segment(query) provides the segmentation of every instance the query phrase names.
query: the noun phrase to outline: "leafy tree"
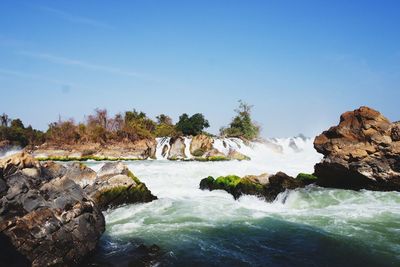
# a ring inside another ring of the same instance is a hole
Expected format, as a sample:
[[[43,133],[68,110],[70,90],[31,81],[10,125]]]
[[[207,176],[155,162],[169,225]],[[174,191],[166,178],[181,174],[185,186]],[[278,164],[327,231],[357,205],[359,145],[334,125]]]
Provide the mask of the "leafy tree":
[[[163,114],[159,114],[161,115],[156,116],[157,123],[155,131],[155,136],[158,137],[170,136],[171,137],[175,136],[177,133],[177,132],[174,125],[173,125],[171,117],[168,117],[170,116]]]
[[[210,126],[208,120],[206,120],[203,114],[199,113],[197,113],[189,117],[188,114],[184,113],[179,117],[179,121],[176,125],[177,132],[178,131],[185,135],[197,135],[201,133],[205,129],[203,128],[207,128]]]
[[[11,144],[23,147],[27,146],[29,144],[33,145],[37,145],[41,144],[45,141],[43,132],[33,129],[31,126],[25,127],[23,123],[20,119],[16,119],[12,120],[7,115],[3,113],[3,114],[0,118],[1,123],[0,128],[0,141],[9,141]],[[9,126],[10,120],[11,122]]]
[[[229,126],[230,127],[220,129],[221,135],[232,137],[239,137],[244,138],[249,140],[253,140],[259,137],[260,132],[260,128],[257,124],[252,121],[251,116],[251,112],[252,106],[246,103],[239,99],[239,107],[235,111],[237,114],[233,119]]]
[[[130,140],[144,139],[149,138],[154,138],[154,133],[156,129],[156,123],[152,120],[146,116],[145,112],[139,112],[134,110],[132,111],[128,111],[125,113],[124,126],[123,131]]]
[[[11,126],[9,127],[14,128],[19,128],[23,129],[25,128],[23,122],[19,119],[15,119],[11,121]]]
[[[156,116],[157,122],[160,126],[162,124],[169,125],[173,125],[171,117],[168,117],[170,116],[163,114],[159,114],[161,115]]]

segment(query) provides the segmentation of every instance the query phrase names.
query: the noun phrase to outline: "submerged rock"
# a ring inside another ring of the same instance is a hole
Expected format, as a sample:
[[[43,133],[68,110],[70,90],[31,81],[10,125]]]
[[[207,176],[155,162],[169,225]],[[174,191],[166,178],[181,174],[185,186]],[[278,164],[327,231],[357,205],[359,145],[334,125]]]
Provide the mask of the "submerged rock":
[[[0,204],[0,241],[3,251],[9,251],[10,254],[1,253],[0,261],[8,266],[22,266],[26,265],[39,266],[64,266],[78,264],[87,254],[95,249],[98,239],[104,231],[105,225],[104,218],[100,210],[86,194],[80,186],[66,176],[59,176],[62,172],[55,171],[52,165],[42,166],[28,154],[21,153],[0,161],[1,175],[0,179],[2,186]]]
[[[293,189],[305,186],[307,184],[303,181],[289,176],[282,172],[279,172],[274,175],[263,174],[258,176],[252,175],[241,177],[233,175],[227,176],[222,176],[215,179],[211,176],[201,180],[200,185],[200,189],[205,190],[205,189],[212,190],[224,190],[233,195],[234,198],[237,199],[244,194],[249,195],[255,195],[261,197],[270,202],[276,198],[278,194],[288,189]]]
[[[399,123],[392,123],[377,111],[367,107],[362,107],[356,110],[347,112],[341,115],[339,125],[332,127],[315,138],[314,145],[316,150],[324,155],[323,161],[315,165],[315,175],[319,177],[318,182],[320,186],[350,189],[364,189],[385,191],[392,190],[400,191],[400,152]]]

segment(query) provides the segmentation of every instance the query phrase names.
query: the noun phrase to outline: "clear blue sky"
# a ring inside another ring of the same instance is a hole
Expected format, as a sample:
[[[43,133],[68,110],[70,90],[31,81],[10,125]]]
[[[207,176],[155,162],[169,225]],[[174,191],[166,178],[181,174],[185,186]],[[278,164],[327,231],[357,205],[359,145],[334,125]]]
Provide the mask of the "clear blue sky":
[[[0,87],[1,99],[0,110],[44,130],[48,123],[57,120],[59,115],[79,121],[97,107],[107,108],[112,113],[133,109],[144,110],[151,118],[163,112],[170,115],[176,120],[181,113],[203,112],[212,126],[210,131],[215,133],[230,121],[238,99],[242,99],[254,105],[254,119],[263,126],[263,136],[290,136],[300,133],[312,136],[336,123],[341,113],[365,105],[376,108],[392,120],[400,120],[400,1],[350,1],[297,1],[207,0],[191,1],[152,0],[132,1],[31,1],[1,0],[0,5]]]

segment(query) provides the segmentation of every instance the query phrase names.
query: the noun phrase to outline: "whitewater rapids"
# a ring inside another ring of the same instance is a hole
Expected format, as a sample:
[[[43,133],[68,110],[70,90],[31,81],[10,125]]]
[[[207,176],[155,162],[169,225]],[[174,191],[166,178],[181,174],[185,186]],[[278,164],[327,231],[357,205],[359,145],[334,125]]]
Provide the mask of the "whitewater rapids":
[[[296,138],[298,139],[274,139],[268,144],[254,144],[240,148],[241,152],[251,157],[252,161],[208,162],[194,162],[155,160],[133,162],[128,164],[130,169],[138,176],[159,199],[150,203],[129,205],[105,212],[107,230],[101,241],[101,247],[96,256],[96,263],[116,263],[116,266],[128,266],[131,261],[130,256],[138,245],[143,243],[147,245],[157,244],[161,249],[163,255],[151,264],[158,266],[344,266],[400,266],[400,194],[396,192],[349,191],[345,190],[325,189],[313,186],[280,194],[274,203],[268,203],[254,196],[244,196],[235,201],[231,195],[223,191],[203,191],[199,189],[199,182],[203,177],[233,174],[241,175],[282,172],[294,176],[301,172],[311,173],[315,163],[319,162],[322,157],[313,150],[311,139]],[[101,163],[92,163],[91,167],[96,170],[101,167]]]

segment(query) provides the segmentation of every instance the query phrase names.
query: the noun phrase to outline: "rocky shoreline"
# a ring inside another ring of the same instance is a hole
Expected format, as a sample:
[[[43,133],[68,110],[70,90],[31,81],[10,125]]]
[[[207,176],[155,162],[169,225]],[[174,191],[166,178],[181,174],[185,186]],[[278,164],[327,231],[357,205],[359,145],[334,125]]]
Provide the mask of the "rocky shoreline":
[[[226,141],[206,135],[202,134],[196,136],[182,137],[177,137],[173,138],[169,137],[162,138],[141,140],[130,143],[126,142],[122,143],[108,144],[91,143],[70,145],[64,144],[44,144],[38,147],[27,149],[27,151],[40,161],[86,161],[90,160],[95,161],[127,161],[157,159],[195,161],[216,161],[239,160],[249,160],[249,157],[237,151],[237,148],[229,147]],[[222,147],[216,148],[214,144],[218,141]],[[235,141],[241,139],[231,139]]]
[[[95,249],[98,241],[105,229],[104,217],[101,211],[124,204],[142,202],[148,202],[156,199],[142,182],[131,173],[125,165],[119,162],[105,164],[97,173],[83,165],[78,163],[65,166],[54,162],[39,162],[28,154],[22,153],[0,160],[0,239],[1,247],[10,254],[1,253],[0,261],[8,266],[67,266],[79,264],[89,253]]]
[[[0,257],[0,261],[8,266],[67,266],[80,264],[94,250],[100,237],[105,230],[105,222],[102,211],[125,204],[148,202],[157,199],[139,179],[120,160],[137,160],[160,157],[170,160],[244,160],[248,158],[221,140],[204,135],[199,135],[189,139],[181,137],[151,141],[147,140],[132,144],[127,144],[118,154],[119,145],[109,146],[94,145],[54,147],[47,145],[31,150],[32,154],[23,152],[0,160],[0,246],[4,250]],[[268,202],[273,202],[280,193],[314,184],[321,187],[357,190],[400,191],[400,122],[392,123],[377,111],[367,107],[362,107],[341,115],[339,124],[317,136],[314,141],[314,148],[325,156],[321,162],[316,164],[314,174],[301,173],[295,178],[280,172],[273,174],[249,175],[242,177],[231,175],[214,178],[210,176],[201,180],[199,185],[201,190],[225,190],[237,199],[244,195],[253,195],[263,198]],[[80,162],[89,159],[108,160],[97,173]],[[63,164],[47,160],[52,158],[61,161],[77,160],[77,162]]]

